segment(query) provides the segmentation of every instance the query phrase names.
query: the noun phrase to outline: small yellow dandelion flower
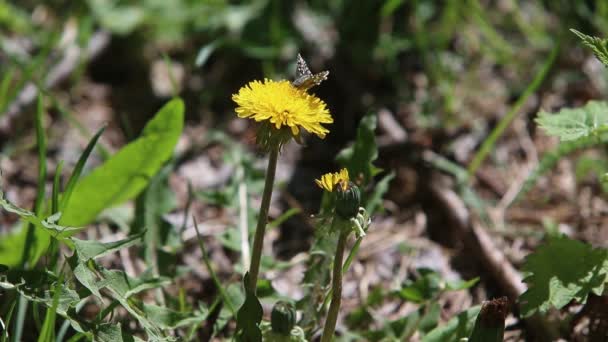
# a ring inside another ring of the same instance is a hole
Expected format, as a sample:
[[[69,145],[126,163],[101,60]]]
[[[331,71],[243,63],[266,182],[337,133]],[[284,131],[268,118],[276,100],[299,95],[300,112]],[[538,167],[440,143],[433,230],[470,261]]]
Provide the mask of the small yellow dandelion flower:
[[[267,79],[263,81],[253,81],[240,89],[238,93],[232,96],[232,100],[237,103],[236,114],[242,118],[251,118],[258,122],[268,121],[276,130],[280,130],[284,127],[290,129],[292,135],[297,138],[301,128],[322,138],[330,131],[321,125],[333,123],[333,119],[327,107],[325,102],[313,95],[309,94],[304,90],[296,88],[288,81],[275,81]]]
[[[349,176],[348,171],[345,167],[338,172],[334,173],[328,173],[321,176],[321,179],[316,179],[315,181],[318,186],[325,190],[329,192],[333,192],[335,186],[339,184],[343,188],[341,189],[345,191],[348,186],[349,182]]]

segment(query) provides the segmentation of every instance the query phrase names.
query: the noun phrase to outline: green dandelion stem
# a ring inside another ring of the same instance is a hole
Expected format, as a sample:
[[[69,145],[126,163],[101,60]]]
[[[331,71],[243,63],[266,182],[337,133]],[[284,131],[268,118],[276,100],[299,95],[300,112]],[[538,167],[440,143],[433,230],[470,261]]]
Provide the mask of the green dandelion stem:
[[[359,237],[355,242],[350,251],[342,267],[342,275],[344,275],[348,270],[358,251],[362,241],[363,237]],[[330,302],[330,298],[332,297],[333,291],[334,290],[330,289],[327,294],[324,300],[322,308],[324,309],[328,306]]]
[[[248,285],[250,290],[254,293],[256,292],[258,277],[264,237],[268,214],[274,182],[277,163],[280,148],[278,145],[271,148],[269,158],[265,182],[257,225],[253,242],[251,260],[249,271],[249,277],[250,281]]]
[[[342,284],[342,276],[343,256],[348,235],[349,235],[350,230],[345,229],[341,229],[339,238],[337,243],[336,252],[333,265],[332,286],[332,297],[321,339],[321,342],[331,342],[333,337],[341,304]],[[335,218],[333,222],[337,222]]]

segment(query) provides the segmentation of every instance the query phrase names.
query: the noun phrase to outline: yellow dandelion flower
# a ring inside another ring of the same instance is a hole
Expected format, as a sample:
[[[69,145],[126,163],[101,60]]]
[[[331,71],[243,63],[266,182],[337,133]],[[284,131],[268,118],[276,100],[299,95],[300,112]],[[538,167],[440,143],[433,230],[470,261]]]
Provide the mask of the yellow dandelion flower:
[[[330,131],[321,125],[333,123],[333,119],[327,107],[325,102],[313,95],[309,94],[304,90],[296,88],[288,81],[275,81],[266,79],[262,81],[253,81],[240,89],[238,93],[232,96],[232,100],[237,103],[236,114],[242,118],[251,118],[258,122],[267,121],[279,131],[284,127],[289,128],[293,136],[297,138],[301,128],[322,138]]]
[[[342,190],[346,190],[348,186],[349,182],[349,176],[348,171],[345,167],[338,172],[334,173],[328,173],[321,176],[321,179],[315,179],[316,184],[323,189],[329,192],[333,192],[335,186],[339,184],[342,188]]]

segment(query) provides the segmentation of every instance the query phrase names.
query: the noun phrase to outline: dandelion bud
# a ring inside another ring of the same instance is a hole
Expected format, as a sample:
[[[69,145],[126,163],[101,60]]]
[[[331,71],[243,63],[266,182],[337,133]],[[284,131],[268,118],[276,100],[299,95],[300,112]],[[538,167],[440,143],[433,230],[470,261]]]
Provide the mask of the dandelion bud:
[[[271,315],[271,323],[272,331],[277,334],[280,334],[285,336],[289,336],[296,322],[296,314],[295,310],[292,305],[288,303],[283,301],[278,301],[274,306]]]
[[[350,182],[344,182],[337,187],[336,196],[336,211],[338,215],[345,219],[355,218],[359,209],[361,200],[360,191],[358,187],[354,183]]]

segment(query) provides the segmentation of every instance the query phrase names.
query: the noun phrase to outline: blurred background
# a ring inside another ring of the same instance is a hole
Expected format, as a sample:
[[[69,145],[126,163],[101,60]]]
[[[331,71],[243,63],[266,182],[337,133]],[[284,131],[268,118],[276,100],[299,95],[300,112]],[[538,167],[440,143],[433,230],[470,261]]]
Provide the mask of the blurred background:
[[[189,210],[202,222],[220,273],[230,279],[236,260],[235,234],[224,228],[235,223],[238,183],[234,172],[244,169],[252,195],[259,194],[262,184],[263,154],[255,148],[255,125],[236,117],[231,96],[244,84],[256,79],[294,79],[295,57],[300,52],[313,72],[330,70],[329,79],[311,91],[326,102],[335,120],[325,141],[308,136],[303,145],[289,144],[282,155],[278,172],[280,191],[275,193],[271,217],[295,208],[294,214],[271,233],[271,251],[284,262],[309,249],[314,231],[307,217],[318,210],[321,193],[312,182],[323,173],[336,170],[335,156],[356,138],[358,122],[367,114],[377,115],[378,166],[385,170],[377,179],[394,172],[367,243],[345,286],[345,312],[361,305],[375,286],[389,285],[398,272],[423,265],[437,270],[449,278],[455,272],[465,279],[488,273],[452,256],[464,252],[430,186],[436,184],[454,187],[452,180],[432,177],[424,153],[432,152],[464,168],[500,119],[516,106],[517,114],[471,184],[490,212],[489,221],[500,227],[496,242],[516,266],[537,242],[547,218],[596,243],[607,234],[600,209],[582,213],[580,208],[590,203],[605,205],[597,177],[604,151],[562,163],[523,201],[506,211],[502,201],[513,183],[525,176],[543,152],[555,147],[558,142],[537,132],[533,121],[540,108],[550,111],[604,97],[608,89],[605,69],[568,29],[602,37],[608,36],[608,1],[422,0],[349,1],[284,1],[162,0],[0,1],[0,165],[5,193],[10,200],[26,208],[33,204],[37,179],[34,119],[36,88],[42,89],[47,99],[46,123],[49,142],[49,171],[62,159],[70,171],[88,140],[104,123],[108,126],[86,169],[94,167],[135,137],[156,111],[174,95],[185,99],[187,120],[167,186],[174,201],[162,220],[179,227],[189,203],[189,183],[196,198]],[[484,284],[470,294],[447,298],[442,317],[448,317],[476,302],[506,292],[495,280],[482,278]],[[208,298],[205,270],[194,274],[206,284],[188,283],[193,298]],[[275,287],[285,293],[297,293],[298,280],[283,280],[277,275]],[[171,263],[195,264],[200,257],[185,248]],[[107,229],[114,231],[133,216],[120,217],[115,211]],[[2,212],[3,234],[9,234],[14,218]],[[93,238],[105,230],[86,233]]]

